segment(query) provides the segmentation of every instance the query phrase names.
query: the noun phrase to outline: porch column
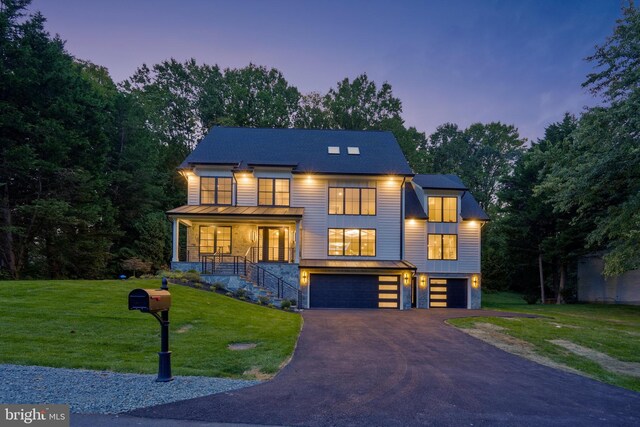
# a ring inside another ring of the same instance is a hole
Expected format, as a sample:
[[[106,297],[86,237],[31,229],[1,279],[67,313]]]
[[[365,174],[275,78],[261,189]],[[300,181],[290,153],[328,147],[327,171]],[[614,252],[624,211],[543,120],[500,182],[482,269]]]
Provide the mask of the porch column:
[[[299,265],[300,259],[300,240],[301,240],[300,236],[301,230],[300,222],[298,219],[296,222],[295,244],[294,262]]]
[[[172,221],[173,234],[172,247],[172,262],[179,262],[179,221],[177,218],[173,218]]]

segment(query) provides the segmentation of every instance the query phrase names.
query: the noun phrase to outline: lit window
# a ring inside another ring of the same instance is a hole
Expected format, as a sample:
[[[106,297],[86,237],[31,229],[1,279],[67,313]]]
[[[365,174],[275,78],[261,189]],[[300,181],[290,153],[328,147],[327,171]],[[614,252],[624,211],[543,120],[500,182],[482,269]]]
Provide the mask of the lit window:
[[[453,234],[428,234],[428,259],[433,260],[457,260],[457,235]]]
[[[289,179],[259,178],[258,183],[258,204],[264,206],[289,206],[290,202],[290,183]]]
[[[428,210],[429,222],[457,222],[457,197],[428,197]]]
[[[232,178],[222,177],[200,177],[200,203],[203,204],[226,205],[231,205],[232,201]]]
[[[200,226],[200,236],[199,243],[200,253],[222,253],[227,254],[231,253],[231,226]]]
[[[376,252],[376,229],[328,229],[328,254],[335,256],[375,256]]]
[[[329,187],[329,215],[376,215],[376,188],[359,188]]]

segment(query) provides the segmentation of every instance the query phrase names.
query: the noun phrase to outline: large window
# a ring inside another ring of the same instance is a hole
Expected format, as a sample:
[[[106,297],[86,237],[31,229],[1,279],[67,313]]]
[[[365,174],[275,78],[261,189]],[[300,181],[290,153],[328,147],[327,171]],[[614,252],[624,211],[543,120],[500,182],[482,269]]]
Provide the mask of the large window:
[[[231,254],[231,226],[200,226],[200,253],[218,253]]]
[[[289,179],[265,178],[259,178],[258,183],[258,204],[264,206],[289,206],[290,202],[290,183]]]
[[[334,256],[376,256],[376,229],[354,229],[332,228],[328,230],[328,254]]]
[[[428,222],[457,222],[457,197],[428,197]]]
[[[357,188],[329,187],[329,215],[376,215],[376,190],[373,188]]]
[[[231,205],[232,201],[232,178],[222,177],[200,177],[200,203],[203,204],[226,205]]]
[[[457,260],[457,235],[453,234],[428,234],[428,259],[433,260]]]

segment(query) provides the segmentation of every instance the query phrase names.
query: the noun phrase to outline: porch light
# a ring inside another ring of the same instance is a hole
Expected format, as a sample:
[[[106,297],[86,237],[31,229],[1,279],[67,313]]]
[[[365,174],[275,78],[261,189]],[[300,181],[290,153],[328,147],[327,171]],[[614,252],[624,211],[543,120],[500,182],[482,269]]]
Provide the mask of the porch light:
[[[409,274],[405,272],[404,275],[404,285],[407,286],[409,285]]]
[[[426,275],[421,275],[420,280],[420,287],[424,289],[426,288],[426,284],[427,282],[426,277],[427,279]]]
[[[479,287],[479,279],[478,275],[473,275],[472,278],[472,286],[475,290],[476,289]]]
[[[301,275],[301,281],[302,285],[307,285],[308,275],[307,271],[303,271]]]
[[[471,220],[470,222],[469,220],[469,225],[473,227],[476,227],[478,223],[477,222],[476,220]]]

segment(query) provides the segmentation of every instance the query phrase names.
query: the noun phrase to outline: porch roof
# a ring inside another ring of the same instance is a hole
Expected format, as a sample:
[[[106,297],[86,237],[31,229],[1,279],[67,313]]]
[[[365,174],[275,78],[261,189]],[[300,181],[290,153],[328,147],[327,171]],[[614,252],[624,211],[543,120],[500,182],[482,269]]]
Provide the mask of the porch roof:
[[[246,217],[250,216],[257,217],[290,217],[301,218],[304,212],[304,208],[296,207],[276,207],[254,206],[232,206],[184,205],[166,212],[167,215],[210,216],[235,216]]]
[[[416,266],[411,263],[406,261],[382,260],[336,260],[314,259],[302,259],[299,264],[300,268],[328,268],[351,269],[383,269],[406,270],[406,269],[415,270]]]

